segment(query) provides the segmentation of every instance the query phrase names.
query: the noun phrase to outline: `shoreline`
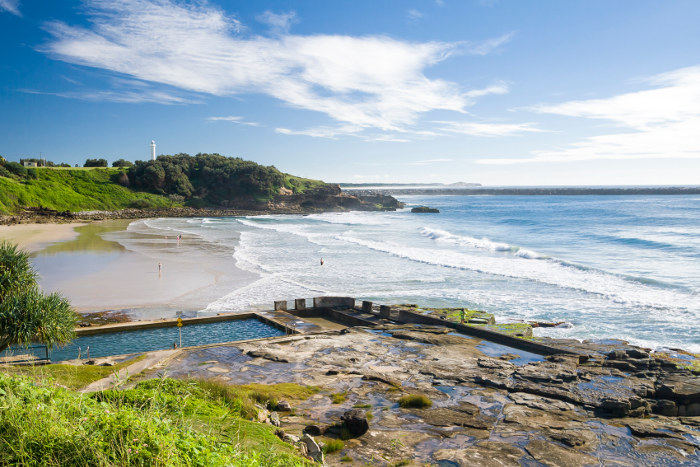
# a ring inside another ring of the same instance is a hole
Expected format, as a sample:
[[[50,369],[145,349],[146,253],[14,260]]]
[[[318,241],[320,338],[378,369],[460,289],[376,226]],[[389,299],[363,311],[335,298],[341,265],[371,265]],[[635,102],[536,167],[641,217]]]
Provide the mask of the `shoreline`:
[[[39,275],[39,285],[47,292],[58,291],[70,300],[74,309],[80,313],[115,311],[124,311],[134,320],[155,319],[179,315],[190,316],[203,309],[210,303],[254,280],[254,274],[237,269],[231,254],[206,255],[198,250],[203,240],[183,235],[182,245],[174,236],[165,238],[154,234],[151,243],[136,250],[127,248],[113,239],[104,239],[103,236],[126,231],[132,220],[119,219],[98,222],[57,224],[47,223],[0,226],[0,240],[21,241],[21,248],[30,252],[32,264]],[[132,241],[136,234],[123,233],[125,240]]]

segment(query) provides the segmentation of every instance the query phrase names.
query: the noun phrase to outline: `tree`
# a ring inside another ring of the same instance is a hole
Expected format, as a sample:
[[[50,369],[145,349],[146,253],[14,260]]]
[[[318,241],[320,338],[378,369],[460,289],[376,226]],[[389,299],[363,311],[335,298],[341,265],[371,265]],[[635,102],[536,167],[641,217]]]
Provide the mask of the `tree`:
[[[134,163],[130,161],[128,161],[122,158],[120,158],[112,163],[112,167],[130,167],[134,165]]]
[[[108,167],[108,164],[106,159],[100,158],[102,159],[87,159],[84,165],[84,167]]]
[[[1,242],[0,247],[0,353],[12,345],[27,346],[33,342],[41,342],[50,348],[70,342],[75,336],[74,330],[78,318],[67,299],[56,293],[46,295],[40,291],[36,281],[37,275],[30,263],[28,253],[7,242]]]

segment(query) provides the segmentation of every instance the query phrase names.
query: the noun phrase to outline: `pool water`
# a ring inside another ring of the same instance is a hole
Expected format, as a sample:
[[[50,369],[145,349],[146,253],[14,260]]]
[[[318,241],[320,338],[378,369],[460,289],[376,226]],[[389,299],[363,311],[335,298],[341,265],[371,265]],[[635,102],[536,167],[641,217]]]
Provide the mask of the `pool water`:
[[[85,358],[88,345],[91,358],[168,349],[172,349],[175,342],[179,345],[179,334],[176,325],[166,327],[108,333],[78,337],[68,345],[62,348],[54,348],[49,354],[52,361],[76,359],[80,348],[81,358]],[[182,347],[185,347],[284,335],[284,331],[252,317],[251,319],[223,321],[219,322],[184,325],[182,329]]]

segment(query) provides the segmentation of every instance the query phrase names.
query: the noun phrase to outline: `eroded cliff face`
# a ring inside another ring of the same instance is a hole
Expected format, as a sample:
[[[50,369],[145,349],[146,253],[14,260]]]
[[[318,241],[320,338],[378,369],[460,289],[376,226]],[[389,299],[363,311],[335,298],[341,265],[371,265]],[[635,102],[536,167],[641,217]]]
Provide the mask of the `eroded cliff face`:
[[[303,212],[332,211],[349,211],[353,210],[370,211],[393,211],[404,206],[403,203],[388,195],[374,194],[359,196],[343,193],[339,186],[335,184],[328,184],[321,187],[301,193],[293,194],[287,190],[281,193],[267,205],[267,209],[274,210],[287,210]]]

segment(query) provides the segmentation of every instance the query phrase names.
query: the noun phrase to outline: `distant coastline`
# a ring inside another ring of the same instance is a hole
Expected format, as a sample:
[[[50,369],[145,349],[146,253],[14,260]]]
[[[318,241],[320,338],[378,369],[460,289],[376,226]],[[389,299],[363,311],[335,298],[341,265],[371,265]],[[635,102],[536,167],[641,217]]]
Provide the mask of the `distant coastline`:
[[[428,187],[417,185],[410,186],[404,185],[361,187],[341,185],[344,190],[355,195],[363,196],[373,193],[378,193],[386,195],[475,195],[512,195],[519,196],[558,195],[695,195],[700,194],[700,186],[656,186],[596,187],[487,187],[457,188],[446,186],[434,186]]]

